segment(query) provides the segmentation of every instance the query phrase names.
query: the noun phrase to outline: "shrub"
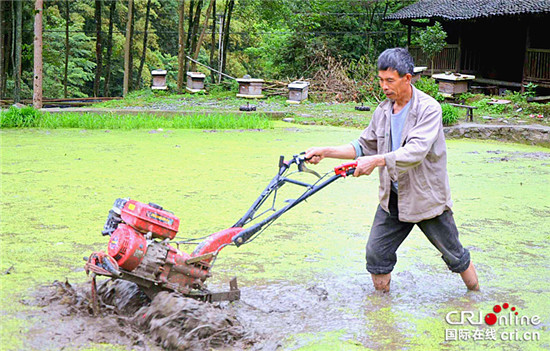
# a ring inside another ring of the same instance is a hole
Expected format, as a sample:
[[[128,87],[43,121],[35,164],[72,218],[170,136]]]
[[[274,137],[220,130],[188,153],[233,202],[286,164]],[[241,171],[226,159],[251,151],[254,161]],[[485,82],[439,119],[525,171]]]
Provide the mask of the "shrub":
[[[42,117],[42,113],[32,107],[26,107],[20,108],[13,106],[9,109],[1,112],[0,117],[0,128],[24,128],[37,127],[40,123]]]
[[[541,114],[545,116],[545,117],[549,117],[550,115],[550,103],[523,103],[521,105],[526,113],[531,114]]]
[[[439,87],[435,80],[431,78],[420,77],[414,84],[414,86],[418,89],[431,96],[439,102],[443,102],[444,101],[444,97],[439,93]]]
[[[444,125],[447,126],[455,124],[458,121],[459,117],[458,109],[455,107],[448,104],[443,104],[441,105],[442,109],[442,120]]]

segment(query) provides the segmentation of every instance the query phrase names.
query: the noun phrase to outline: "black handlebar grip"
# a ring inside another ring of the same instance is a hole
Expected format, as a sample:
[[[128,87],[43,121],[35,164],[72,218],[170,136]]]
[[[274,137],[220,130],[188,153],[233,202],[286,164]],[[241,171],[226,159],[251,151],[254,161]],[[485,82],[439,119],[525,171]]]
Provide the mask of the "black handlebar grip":
[[[349,176],[353,175],[356,169],[357,168],[351,168],[346,171],[346,175]]]
[[[232,240],[234,244],[238,247],[245,243],[249,239],[262,228],[262,224],[258,222],[258,224],[253,225],[248,228],[245,229],[238,234],[233,237]]]

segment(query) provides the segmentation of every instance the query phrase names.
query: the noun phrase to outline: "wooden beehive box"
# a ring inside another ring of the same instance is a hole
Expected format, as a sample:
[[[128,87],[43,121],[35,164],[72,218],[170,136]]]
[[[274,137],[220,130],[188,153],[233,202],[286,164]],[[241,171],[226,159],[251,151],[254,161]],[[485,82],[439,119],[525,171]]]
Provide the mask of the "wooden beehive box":
[[[432,75],[432,78],[434,78],[438,84],[440,93],[445,96],[451,97],[455,94],[463,93],[468,91],[468,83],[476,77],[472,75],[466,75],[458,73],[443,73]]]
[[[204,89],[205,74],[198,72],[187,72],[187,83],[186,90],[192,93],[202,92],[206,91]]]
[[[156,69],[158,70],[154,70],[151,72],[152,78],[152,85],[151,89],[156,90],[165,90],[167,89],[166,82],[167,71],[165,70],[160,70]]]
[[[308,82],[300,81],[295,81],[289,84],[288,83],[289,94],[289,98],[286,103],[292,103],[297,104],[307,99],[308,97],[308,90],[309,84]]]
[[[428,68],[424,66],[420,66],[418,67],[414,67],[413,74],[411,81],[413,84],[421,77],[422,73],[423,72]]]
[[[263,98],[264,96],[262,93],[262,88],[264,80],[260,79],[250,78],[240,78],[235,80],[239,83],[239,92],[236,97],[251,98]]]

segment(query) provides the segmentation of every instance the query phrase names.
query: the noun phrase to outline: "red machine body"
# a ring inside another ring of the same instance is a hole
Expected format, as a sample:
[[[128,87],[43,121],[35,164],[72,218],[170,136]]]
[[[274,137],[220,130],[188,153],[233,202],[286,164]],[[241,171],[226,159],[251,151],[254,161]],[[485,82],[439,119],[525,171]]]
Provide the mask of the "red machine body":
[[[153,204],[148,205],[134,200],[128,200],[121,210],[121,217],[124,222],[142,233],[152,232],[153,238],[168,239],[173,239],[176,235],[178,231],[180,222],[179,218],[169,211],[163,210],[160,206]]]
[[[117,199],[110,212],[102,233],[110,236],[108,247],[108,254],[121,269],[109,267],[101,259],[98,265],[108,270],[110,269],[115,276],[130,280],[142,285],[146,292],[152,293],[156,289],[167,289],[177,291],[184,294],[188,294],[194,289],[203,289],[205,280],[210,276],[210,263],[214,253],[230,242],[232,235],[237,232],[233,230],[216,235],[206,244],[201,245],[201,249],[191,255],[181,251],[168,244],[165,239],[173,239],[178,231],[180,220],[170,212],[165,210],[161,206],[151,203],[147,204],[129,199]]]
[[[116,230],[113,233],[110,238],[108,246],[108,254],[116,260],[119,266],[129,271],[134,270],[142,261],[147,249],[147,242],[144,236],[137,232],[131,227],[125,224],[120,224]]]

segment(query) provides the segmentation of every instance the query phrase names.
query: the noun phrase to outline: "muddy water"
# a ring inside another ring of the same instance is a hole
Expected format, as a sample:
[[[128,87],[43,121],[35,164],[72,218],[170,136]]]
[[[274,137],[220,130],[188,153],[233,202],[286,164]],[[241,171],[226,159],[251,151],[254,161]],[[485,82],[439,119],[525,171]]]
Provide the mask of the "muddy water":
[[[50,285],[43,286],[35,292],[31,298],[24,301],[25,305],[40,307],[40,312],[31,314],[33,319],[38,320],[28,332],[24,348],[37,349],[62,349],[69,346],[78,348],[90,342],[120,345],[136,350],[162,349],[177,350],[201,350],[224,347],[240,349],[252,347],[259,342],[252,330],[246,330],[230,309],[226,311],[212,304],[197,301],[174,293],[160,292],[151,301],[133,282],[104,280],[99,283],[98,291],[99,311],[95,316],[91,308],[90,284],[78,285],[57,281]]]
[[[548,150],[521,145],[468,141],[448,141],[449,172],[454,204],[453,208],[463,244],[470,249],[480,277],[482,292],[468,293],[457,275],[449,273],[439,255],[417,228],[399,249],[390,295],[374,295],[369,275],[365,271],[364,248],[377,202],[377,177],[340,180],[283,216],[256,240],[239,248],[229,247],[221,252],[208,282],[211,290],[224,290],[230,278],[237,275],[242,292],[241,302],[222,305],[222,312],[237,320],[246,332],[254,332],[257,349],[311,350],[398,349],[549,349],[548,331],[550,320],[549,291],[550,197],[550,164]],[[14,264],[11,274],[1,276],[2,340],[8,350],[44,349],[44,340],[56,340],[50,350],[68,346],[79,349],[100,343],[155,349],[159,344],[135,327],[126,315],[94,319],[70,310],[50,315],[45,306],[29,309],[18,304],[29,288],[67,276],[73,283],[85,282],[82,257],[91,251],[105,248],[107,240],[98,234],[114,198],[124,196],[160,203],[183,219],[178,239],[201,236],[229,227],[240,217],[274,174],[279,154],[289,155],[315,144],[344,144],[356,136],[358,131],[335,128],[300,128],[292,131],[281,129],[266,132],[210,133],[179,131],[167,133],[55,131],[50,134],[26,132],[3,134],[3,208],[2,271]],[[491,312],[495,304],[511,303],[522,316],[540,316],[540,324],[519,326],[449,325],[444,318],[454,311]],[[519,333],[539,333],[540,340],[526,341],[502,339],[517,329]],[[471,336],[465,340],[445,340],[449,328]],[[71,327],[61,333],[48,320],[69,321]],[[315,170],[328,171],[336,164],[325,160]],[[483,332],[483,340],[472,340],[472,334]],[[295,197],[290,190],[281,199]],[[493,328],[497,340],[490,339]]]

